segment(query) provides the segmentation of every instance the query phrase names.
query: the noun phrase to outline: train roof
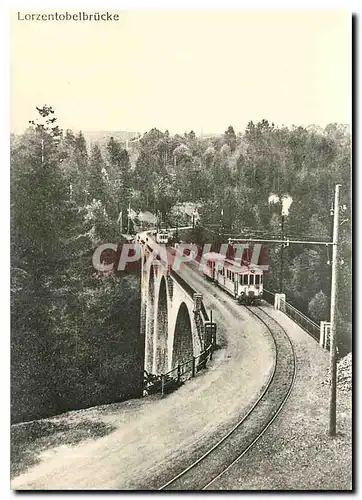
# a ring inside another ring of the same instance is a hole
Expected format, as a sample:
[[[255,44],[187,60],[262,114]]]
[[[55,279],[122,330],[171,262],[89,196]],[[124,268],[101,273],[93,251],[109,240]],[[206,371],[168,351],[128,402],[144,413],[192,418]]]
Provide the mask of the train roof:
[[[241,262],[240,258],[233,259],[229,259],[225,258],[225,255],[215,252],[208,252],[202,256],[208,261],[216,261],[225,262],[226,265],[234,268],[233,271],[234,272],[242,274],[250,271],[263,273],[263,271],[259,266],[249,262],[245,261]]]
[[[209,252],[207,253],[206,253],[202,256],[207,260],[225,260],[225,255],[219,253],[213,252]]]

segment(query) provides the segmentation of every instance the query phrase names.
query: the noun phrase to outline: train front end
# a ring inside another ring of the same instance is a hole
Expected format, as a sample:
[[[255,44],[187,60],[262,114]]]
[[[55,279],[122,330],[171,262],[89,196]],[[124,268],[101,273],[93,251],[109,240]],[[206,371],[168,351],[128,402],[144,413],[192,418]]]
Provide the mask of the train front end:
[[[260,304],[263,294],[263,273],[258,269],[253,269],[239,274],[239,279],[238,294],[237,298],[240,304],[251,305],[256,305]]]

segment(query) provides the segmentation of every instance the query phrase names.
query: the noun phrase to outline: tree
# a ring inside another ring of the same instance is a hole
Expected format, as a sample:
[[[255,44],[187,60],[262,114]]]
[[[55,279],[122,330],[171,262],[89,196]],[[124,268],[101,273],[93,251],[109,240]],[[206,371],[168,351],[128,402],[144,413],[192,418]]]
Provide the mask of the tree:
[[[165,176],[157,176],[157,181],[155,176],[154,192],[155,200],[155,209],[161,213],[162,220],[165,221],[169,213],[171,208],[175,202],[174,191],[170,178]]]
[[[327,297],[321,289],[310,301],[308,305],[308,311],[309,315],[314,321],[318,323],[323,320],[327,320],[328,316],[328,308],[329,302]]]
[[[236,135],[233,127],[230,125],[224,134],[225,141],[228,146],[229,146],[231,151],[235,151],[236,145]]]
[[[287,295],[299,310],[306,311],[310,297],[315,295],[318,291],[322,289],[325,284],[321,279],[323,275],[322,270],[322,266],[320,254],[317,249],[304,249],[302,253],[295,257],[289,266],[285,274],[287,281],[285,285]]]
[[[220,154],[222,157],[226,157],[230,156],[231,150],[230,146],[228,144],[224,144],[220,150]]]
[[[205,151],[203,155],[204,161],[205,169],[209,170],[211,168],[214,158],[215,154],[215,150],[213,146],[209,146]]]
[[[12,291],[11,304],[12,330],[11,347],[12,365],[12,399],[23,401],[24,406],[17,410],[22,414],[38,415],[44,406],[54,407],[54,381],[53,374],[57,359],[54,355],[56,339],[52,334],[59,318],[56,306],[58,289],[67,271],[70,255],[70,240],[75,224],[76,214],[69,199],[68,185],[59,166],[58,149],[61,134],[51,107],[38,108],[39,120],[32,120],[30,129],[20,138],[13,142],[11,154],[11,238]]]
[[[45,107],[24,135],[11,137],[11,198],[12,202],[11,239],[12,256],[11,283],[11,295],[12,419],[16,421],[33,419],[56,414],[66,410],[114,401],[139,394],[142,352],[139,337],[139,282],[137,276],[127,276],[124,280],[119,276],[102,276],[92,266],[93,247],[104,241],[114,241],[117,236],[116,218],[108,214],[102,200],[93,200],[86,204],[86,197],[103,196],[107,201],[112,195],[112,184],[105,182],[98,193],[103,164],[99,149],[93,147],[88,166],[87,146],[81,133],[76,136],[69,131],[60,139],[51,108]],[[111,373],[106,373],[108,365],[112,365]]]
[[[89,201],[88,185],[86,180],[88,173],[88,155],[86,141],[81,131],[75,136],[72,131],[67,130],[58,150],[57,159],[61,165],[61,169],[63,172],[68,185],[68,189],[72,199],[76,204],[84,207]]]
[[[59,127],[56,122],[57,118],[54,116],[55,112],[51,106],[44,105],[42,108],[35,107],[39,115],[35,120],[30,120],[29,124],[33,126],[37,132],[41,137],[43,141],[47,134],[51,136],[55,145],[58,144],[62,136],[62,131]]]
[[[120,143],[111,137],[107,145],[109,172],[109,186],[110,198],[107,204],[107,211],[114,217],[118,216],[118,212],[121,211],[125,214],[130,200],[131,178],[131,166],[127,150],[121,147]]]
[[[98,145],[94,145],[92,148],[90,157],[89,161],[88,184],[88,189],[91,199],[95,199],[101,201],[105,203],[106,199],[105,172],[106,174],[105,164],[100,150]]]
[[[91,203],[85,207],[84,223],[92,247],[95,248],[104,241],[113,241],[117,236],[117,224],[115,219],[111,219],[108,214],[102,201],[98,199],[94,199]]]
[[[79,132],[75,138],[74,145],[74,152],[78,168],[82,173],[83,174],[86,172],[87,168],[87,162],[88,158],[87,145],[83,134],[80,130]]]

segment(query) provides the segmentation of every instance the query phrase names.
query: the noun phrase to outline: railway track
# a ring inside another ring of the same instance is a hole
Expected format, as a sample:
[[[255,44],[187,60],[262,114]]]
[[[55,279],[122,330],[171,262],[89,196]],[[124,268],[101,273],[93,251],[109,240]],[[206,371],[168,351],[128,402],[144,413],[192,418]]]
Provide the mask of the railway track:
[[[276,357],[274,368],[263,392],[245,416],[224,436],[198,459],[167,482],[157,490],[175,490],[182,491],[191,490],[195,491],[211,489],[217,489],[217,481],[255,445],[278,415],[291,394],[296,374],[296,361],[294,349],[292,343],[284,329],[261,307],[246,308],[269,329],[275,343]]]

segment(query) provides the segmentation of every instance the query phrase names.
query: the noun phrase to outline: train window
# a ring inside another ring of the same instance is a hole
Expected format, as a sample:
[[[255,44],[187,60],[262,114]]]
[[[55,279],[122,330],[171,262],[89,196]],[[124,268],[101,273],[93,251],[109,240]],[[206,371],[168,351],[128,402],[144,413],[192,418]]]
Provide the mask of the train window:
[[[240,285],[244,284],[243,283],[243,275],[240,275]]]
[[[251,274],[250,277],[249,284],[252,285],[254,284],[254,275]]]
[[[259,285],[260,281],[260,275],[255,275],[255,285]]]
[[[260,275],[260,282],[262,285],[263,281],[263,275]]]
[[[231,273],[232,277],[231,278],[233,282],[234,280],[234,272]]]
[[[248,285],[248,276],[249,275],[245,274],[243,275],[244,285]]]

